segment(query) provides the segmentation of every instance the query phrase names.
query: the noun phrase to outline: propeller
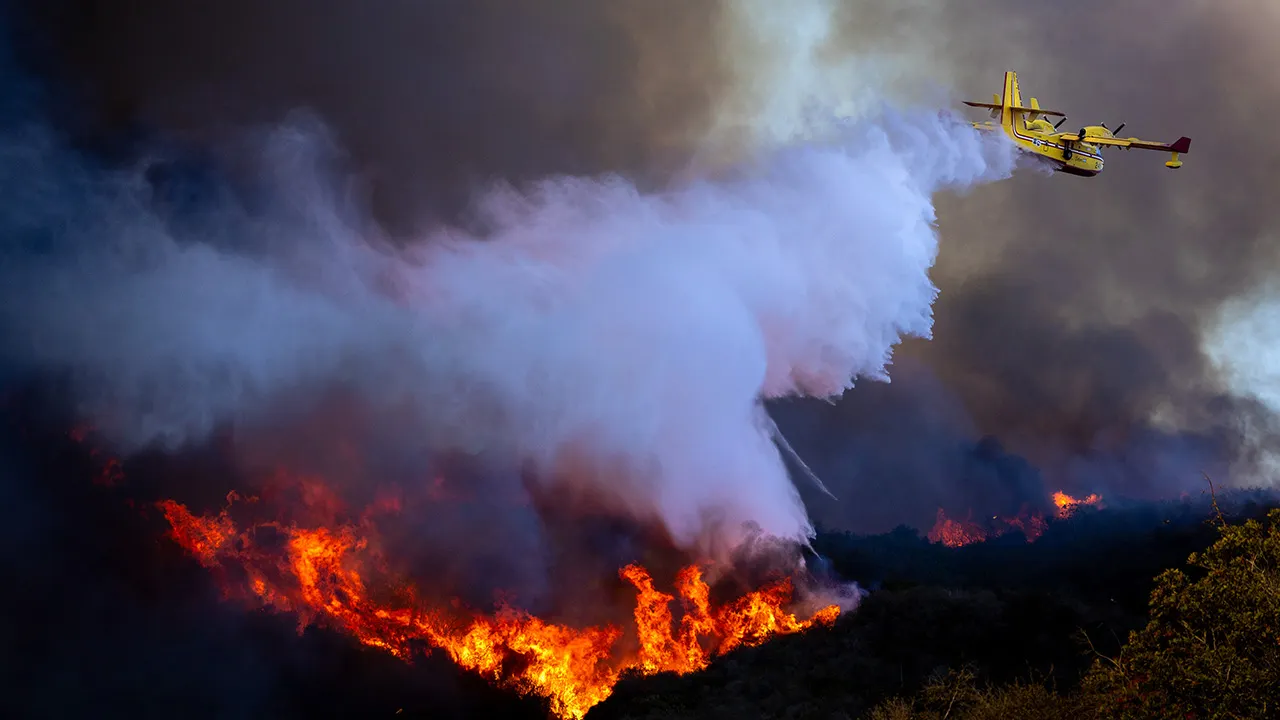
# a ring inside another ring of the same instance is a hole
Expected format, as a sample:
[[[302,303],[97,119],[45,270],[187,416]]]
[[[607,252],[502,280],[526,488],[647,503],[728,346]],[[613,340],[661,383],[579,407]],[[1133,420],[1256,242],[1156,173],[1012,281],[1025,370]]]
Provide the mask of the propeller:
[[[1122,131],[1125,126],[1125,123],[1121,123],[1113,132],[1113,134],[1118,136],[1118,134]]]
[[[1064,116],[1053,126],[1055,130],[1056,129],[1060,128],[1063,123],[1065,123],[1065,122],[1067,118]]]

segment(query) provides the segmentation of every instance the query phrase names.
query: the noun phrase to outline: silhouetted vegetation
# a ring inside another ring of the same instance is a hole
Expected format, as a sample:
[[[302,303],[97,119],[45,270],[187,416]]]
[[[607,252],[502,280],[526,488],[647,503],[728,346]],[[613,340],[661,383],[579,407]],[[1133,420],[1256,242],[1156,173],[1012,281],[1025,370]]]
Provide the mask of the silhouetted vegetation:
[[[625,679],[588,718],[838,718],[982,720],[989,718],[1280,718],[1280,513],[1267,493],[1219,493],[1225,524],[1205,499],[1080,511],[1052,525],[1034,544],[1010,535],[955,550],[931,543],[907,527],[876,536],[821,532],[813,567],[870,590],[859,608],[833,625],[728,654],[699,674]],[[100,476],[101,465],[83,445],[68,438],[62,421],[24,413],[25,422],[0,422],[0,466],[5,472],[0,566],[16,589],[0,601],[8,643],[0,643],[0,666],[12,682],[4,704],[20,716],[237,717],[547,717],[546,702],[493,687],[485,678],[456,669],[439,652],[408,664],[336,632],[312,629],[300,636],[290,616],[246,611],[222,601],[208,572],[162,537],[163,522]]]
[[[612,697],[591,711],[589,718],[871,718],[875,720],[982,720],[998,718],[1258,718],[1275,716],[1280,703],[1280,509],[1266,517],[1270,495],[1238,492],[1223,498],[1229,523],[1221,527],[1208,502],[1199,500],[1086,512],[1054,525],[1035,543],[1008,537],[956,549],[931,544],[907,528],[876,537],[824,533],[816,545],[839,573],[874,589],[856,612],[843,616],[836,626],[734,652],[697,675],[639,678],[622,681]]]

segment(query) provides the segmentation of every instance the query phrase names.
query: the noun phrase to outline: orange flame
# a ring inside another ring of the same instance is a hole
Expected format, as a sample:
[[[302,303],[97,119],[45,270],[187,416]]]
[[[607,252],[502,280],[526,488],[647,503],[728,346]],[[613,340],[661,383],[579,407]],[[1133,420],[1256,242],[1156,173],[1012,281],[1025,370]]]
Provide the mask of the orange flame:
[[[215,518],[203,518],[192,515],[186,507],[171,500],[160,502],[159,506],[172,528],[172,537],[206,567],[216,567],[218,553],[236,534],[234,526],[224,512]]]
[[[939,508],[937,512],[937,518],[934,526],[926,536],[931,542],[940,543],[950,547],[958,547],[986,540],[986,532],[976,523],[970,520],[960,521],[947,517],[943,509]]]
[[[624,633],[616,625],[580,629],[549,623],[505,605],[493,616],[426,607],[411,587],[382,576],[378,585],[392,590],[385,599],[370,592],[367,578],[386,573],[368,539],[372,531],[366,518],[356,525],[310,528],[266,522],[239,532],[226,509],[215,516],[196,516],[179,503],[169,500],[158,504],[172,528],[171,537],[207,567],[240,569],[247,579],[234,590],[244,599],[299,614],[299,628],[322,621],[403,659],[412,659],[416,642],[443,649],[458,665],[523,692],[546,696],[556,716],[577,719],[608,696],[624,671],[651,673],[670,671],[682,674],[704,669],[712,658],[740,646],[758,644],[773,635],[800,632],[816,624],[832,624],[841,610],[832,604],[804,621],[784,609],[791,601],[792,585],[788,579],[747,595],[723,607],[713,608],[698,566],[681,570],[675,584],[685,610],[675,631],[670,605],[675,596],[657,590],[647,570],[634,564],[619,571],[638,590],[634,618],[639,647],[630,657],[619,658],[615,645]],[[271,527],[288,539],[282,550],[271,551],[254,544],[254,530]],[[229,503],[242,499],[232,494]]]
[[[1060,491],[1053,493],[1052,499],[1057,509],[1057,514],[1059,518],[1064,518],[1068,517],[1077,509],[1082,506],[1087,506],[1102,507],[1101,502],[1101,497],[1097,494],[1091,494],[1082,499],[1077,499]]]
[[[991,537],[996,537],[1014,530],[1022,531],[1028,542],[1033,542],[1044,533],[1048,525],[1048,519],[1038,512],[1025,511],[1014,517],[994,517],[985,526],[969,519],[962,521],[950,518],[939,507],[934,525],[927,535],[928,541],[952,547],[960,547],[984,541]],[[1065,519],[1082,506],[1103,507],[1100,495],[1093,493],[1080,500],[1059,491],[1052,494],[1052,500],[1056,508],[1055,517],[1060,520]]]

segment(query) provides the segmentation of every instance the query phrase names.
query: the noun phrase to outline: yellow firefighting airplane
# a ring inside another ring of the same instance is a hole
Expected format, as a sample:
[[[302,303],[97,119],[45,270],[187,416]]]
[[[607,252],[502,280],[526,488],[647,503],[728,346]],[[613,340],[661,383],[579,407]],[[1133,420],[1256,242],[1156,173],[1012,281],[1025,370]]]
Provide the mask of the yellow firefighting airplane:
[[[1063,112],[1041,109],[1036,98],[1030,98],[1030,107],[1023,107],[1016,72],[1005,72],[1003,95],[993,95],[993,103],[964,102],[968,106],[989,109],[992,120],[999,120],[999,126],[992,122],[973,123],[973,127],[986,131],[1002,130],[1020,149],[1043,159],[1053,165],[1056,171],[1078,176],[1093,177],[1102,171],[1104,162],[1101,153],[1102,146],[1156,150],[1170,152],[1173,158],[1165,164],[1167,168],[1176,169],[1183,165],[1178,156],[1189,151],[1191,139],[1183,137],[1171,144],[1144,141],[1137,138],[1119,138],[1114,135],[1125,127],[1123,123],[1113,132],[1103,124],[1083,127],[1078,134],[1055,132],[1067,120]],[[1061,117],[1057,124],[1052,125],[1041,116]]]

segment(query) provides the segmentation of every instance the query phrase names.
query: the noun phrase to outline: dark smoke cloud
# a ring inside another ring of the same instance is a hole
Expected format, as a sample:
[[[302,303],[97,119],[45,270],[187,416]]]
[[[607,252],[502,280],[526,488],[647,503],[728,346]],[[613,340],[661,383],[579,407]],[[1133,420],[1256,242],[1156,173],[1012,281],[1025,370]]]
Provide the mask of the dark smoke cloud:
[[[379,220],[403,231],[438,217],[456,218],[474,189],[491,179],[532,180],[552,172],[620,171],[648,185],[662,184],[697,158],[707,133],[738,134],[762,99],[792,89],[845,100],[881,94],[919,100],[941,85],[956,99],[984,99],[1007,68],[1020,71],[1024,93],[1071,114],[1067,127],[1103,121],[1142,137],[1195,139],[1185,167],[1174,175],[1156,154],[1109,152],[1107,172],[1092,181],[1022,172],[1017,179],[940,200],[941,250],[933,275],[941,290],[933,339],[904,345],[891,386],[859,386],[834,408],[795,402],[776,410],[784,432],[842,500],[810,503],[825,522],[872,529],[905,520],[927,525],[936,505],[978,505],[990,486],[993,507],[1044,501],[1048,489],[1156,496],[1198,487],[1200,470],[1247,479],[1259,449],[1241,431],[1271,427],[1271,411],[1228,387],[1203,350],[1205,330],[1222,302],[1249,289],[1275,272],[1277,213],[1268,202],[1277,155],[1267,121],[1280,107],[1270,3],[1167,3],[1156,10],[1136,3],[1078,2],[1067,20],[1056,4],[989,0],[957,7],[930,1],[736,5],[732,14],[717,3],[572,3],[521,10],[506,4],[392,3],[369,13],[343,3],[224,3],[201,10],[161,3],[65,2],[42,5],[39,17],[77,21],[44,33],[75,99],[67,115],[87,138],[137,124],[206,139],[251,122],[274,122],[294,107],[313,107],[333,128],[351,166],[361,172]],[[802,40],[830,10],[835,30],[806,56]],[[775,59],[790,52],[801,59],[787,70]],[[761,34],[758,28],[786,26],[789,33]],[[1036,472],[1013,470],[1024,457]],[[974,476],[1016,479],[985,483]]]
[[[254,227],[254,213],[273,214],[277,229],[307,225],[286,207],[304,208],[344,161],[364,179],[378,221],[403,232],[439,217],[457,217],[472,193],[497,180],[519,183],[552,174],[628,170],[641,181],[669,166],[703,116],[718,71],[700,40],[716,9],[711,3],[559,4],[548,12],[497,3],[388,3],[371,13],[349,3],[223,3],[178,9],[167,3],[54,2],[21,7],[14,35],[23,58],[49,82],[33,83],[4,63],[6,127],[17,126],[30,137],[5,136],[4,258],[10,263],[52,253],[80,252],[126,233],[170,237],[182,245],[259,253],[271,227]],[[433,461],[403,449],[416,447],[401,418],[361,417],[362,404],[336,393],[299,409],[283,402],[285,432],[256,427],[210,444],[134,458],[129,481],[161,495],[177,492],[198,511],[217,511],[228,488],[257,493],[278,466],[322,476],[356,508],[390,488],[403,494],[405,522],[385,524],[386,539],[405,549],[403,570],[424,579],[420,586],[483,606],[493,601],[495,586],[514,593],[516,603],[549,616],[566,616],[553,600],[572,607],[574,596],[604,597],[595,586],[634,559],[657,565],[671,545],[646,524],[624,517],[585,520],[536,509],[517,465],[486,466],[469,457]],[[45,540],[68,529],[40,524],[48,511],[21,501],[30,482],[14,477],[3,483],[15,506],[31,510],[5,527]],[[260,172],[264,145],[280,150],[272,159],[301,193],[283,202],[271,179]],[[288,133],[246,136],[246,129],[277,125],[301,107],[323,117],[326,129],[299,117],[290,121],[303,143],[290,143]],[[90,304],[146,315],[146,299],[133,303],[115,287]],[[224,377],[222,386],[194,385],[187,392],[234,399],[243,377]],[[46,119],[100,159],[95,163],[66,150]],[[180,329],[152,324],[127,343],[146,344]],[[232,278],[197,272],[185,284],[214,288]],[[30,358],[31,347],[7,344],[0,359]],[[146,173],[133,172],[139,155],[155,157]],[[432,476],[448,476],[449,486],[432,488]],[[688,39],[680,44],[667,43],[673,30]],[[45,558],[57,572],[65,558]],[[239,175],[234,186],[225,177],[229,168]],[[33,305],[6,309],[21,315]]]
[[[917,59],[904,75],[950,78],[953,99],[988,100],[1006,70],[1018,70],[1024,97],[1069,114],[1064,130],[1102,122],[1139,137],[1170,141],[1184,134],[1194,139],[1183,170],[1170,172],[1156,153],[1110,151],[1105,173],[1091,180],[1024,172],[1013,180],[938,199],[943,243],[933,275],[940,288],[933,339],[903,345],[890,388],[864,386],[848,394],[837,411],[813,408],[814,417],[830,418],[793,443],[845,501],[841,508],[812,506],[823,522],[884,529],[903,518],[928,527],[934,506],[991,513],[1016,501],[1042,502],[1053,489],[1153,498],[1205,490],[1202,471],[1233,484],[1271,483],[1265,472],[1274,438],[1275,415],[1245,387],[1234,387],[1206,351],[1221,306],[1280,273],[1280,209],[1270,200],[1280,189],[1275,173],[1280,149],[1271,139],[1271,119],[1280,113],[1276,8],[1268,2],[1073,3],[1068,11],[1060,4],[988,0],[974,3],[844,4],[842,34],[831,42],[831,54],[890,44]],[[1040,469],[1044,485],[975,501],[962,483],[962,461],[931,462],[962,440],[972,445],[989,434]],[[1222,352],[1275,376],[1243,342]],[[954,423],[939,434],[936,407],[957,406]],[[902,364],[908,358],[930,370],[919,373]],[[882,442],[868,448],[866,424]]]
[[[932,197],[935,188],[989,181],[1008,171],[1009,149],[932,112],[888,113],[870,122],[828,126],[826,142],[753,153],[723,178],[673,183],[666,193],[644,193],[625,177],[544,176],[524,193],[496,183],[469,206],[473,228],[433,224],[412,247],[393,247],[347,183],[340,151],[359,170],[378,157],[358,138],[384,139],[341,113],[336,131],[293,106],[323,111],[345,81],[322,84],[314,102],[277,88],[280,105],[201,104],[200,97],[150,90],[145,76],[117,88],[100,67],[75,112],[139,87],[136,119],[158,124],[202,150],[191,158],[142,136],[133,150],[89,160],[55,130],[33,122],[4,137],[12,154],[10,183],[22,197],[2,219],[39,237],[7,244],[0,318],[10,366],[70,374],[78,408],[119,452],[203,453],[210,438],[224,432],[236,471],[222,486],[269,481],[276,466],[323,477],[354,502],[386,486],[414,489],[442,474],[469,496],[452,505],[413,509],[400,546],[423,549],[416,563],[445,590],[518,586],[535,608],[566,583],[551,582],[561,546],[582,546],[608,559],[611,575],[628,545],[722,558],[750,532],[744,523],[796,542],[811,534],[810,522],[769,436],[759,397],[839,394],[855,375],[880,378],[895,341],[928,332],[934,289],[926,273],[936,251]],[[625,79],[655,83],[683,53],[662,49],[661,62],[647,60],[646,15],[630,19],[642,51],[627,57]],[[594,163],[626,174],[646,174],[609,157],[619,126],[603,118],[598,132],[574,135]],[[549,513],[569,495],[604,518],[600,542],[548,526],[586,513]],[[694,135],[681,120],[669,134],[659,122],[621,144],[658,148]],[[507,181],[553,171],[514,151],[499,177]],[[447,180],[457,183],[470,168],[448,160],[454,144],[435,140]],[[467,98],[429,114],[448,124],[471,112]],[[168,102],[193,114],[187,117],[146,114]],[[181,89],[208,88],[210,80],[181,75]],[[184,62],[173,56],[154,70],[164,77]],[[436,87],[470,75],[439,71]],[[371,68],[366,83],[402,68]],[[465,457],[462,470],[441,464],[451,454]],[[76,136],[92,147],[95,134],[73,126]],[[709,104],[716,83],[700,78]],[[443,183],[429,160],[424,178]],[[644,103],[645,85],[627,101]],[[175,491],[188,473],[174,472]]]
[[[67,120],[92,135],[133,127],[154,128],[205,138],[252,125],[277,122],[288,112],[305,106],[324,119],[367,183],[379,220],[402,231],[435,218],[452,219],[473,192],[496,180],[520,183],[559,173],[577,175],[621,170],[651,183],[687,161],[690,146],[709,120],[709,112],[725,74],[714,41],[719,2],[639,1],[601,3],[583,0],[539,5],[503,2],[385,2],[375,7],[334,0],[259,3],[251,0],[189,4],[144,1],[124,5],[100,0],[53,0],[29,11],[52,49],[76,101]]]

